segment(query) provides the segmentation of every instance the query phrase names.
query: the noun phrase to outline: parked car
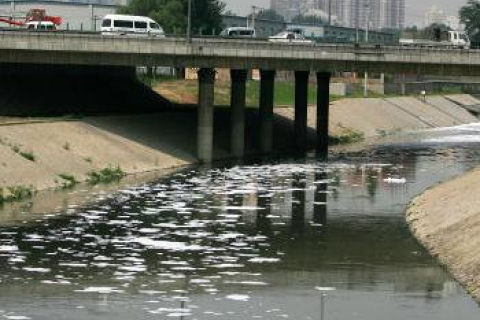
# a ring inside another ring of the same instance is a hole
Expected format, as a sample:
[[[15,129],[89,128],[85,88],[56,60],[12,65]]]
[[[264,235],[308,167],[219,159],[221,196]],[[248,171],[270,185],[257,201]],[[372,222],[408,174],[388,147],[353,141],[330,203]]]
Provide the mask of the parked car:
[[[288,43],[309,44],[315,43],[311,40],[307,39],[301,34],[291,31],[283,31],[278,34],[270,37],[267,39],[271,42]]]
[[[56,26],[53,22],[49,21],[30,21],[26,23],[25,22],[25,27],[29,30],[42,30],[47,31],[56,30]]]
[[[221,37],[236,38],[256,38],[256,32],[254,28],[246,27],[231,27],[223,30],[220,34]]]

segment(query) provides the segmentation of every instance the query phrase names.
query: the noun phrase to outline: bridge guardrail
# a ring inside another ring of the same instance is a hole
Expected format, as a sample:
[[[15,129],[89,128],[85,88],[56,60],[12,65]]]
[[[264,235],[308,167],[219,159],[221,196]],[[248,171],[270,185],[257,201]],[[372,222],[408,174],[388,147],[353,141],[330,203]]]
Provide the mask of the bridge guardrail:
[[[251,38],[253,39],[228,38],[212,36],[203,36],[201,37],[196,37],[192,39],[192,45],[205,44],[213,44],[218,45],[233,44],[238,45],[242,44],[247,45],[253,44],[268,48],[294,48],[299,51],[310,51],[314,48],[333,49],[340,51],[346,49],[359,51],[360,50],[379,51],[377,50],[390,51],[396,51],[441,52],[450,51],[457,52],[461,51],[466,52],[476,52],[480,51],[476,49],[465,50],[467,49],[437,47],[425,48],[413,47],[391,44],[348,43],[342,43],[317,42],[309,44],[269,42],[267,38]],[[0,28],[0,35],[13,34],[36,36],[55,37],[61,36],[64,37],[77,36],[84,38],[88,38],[92,37],[97,38],[101,37],[115,41],[160,41],[182,43],[186,44],[186,38],[178,35],[169,35],[165,38],[153,37],[116,36],[112,35],[102,35],[100,31],[96,32],[92,31],[66,30],[45,31],[39,30],[29,30],[14,28]]]

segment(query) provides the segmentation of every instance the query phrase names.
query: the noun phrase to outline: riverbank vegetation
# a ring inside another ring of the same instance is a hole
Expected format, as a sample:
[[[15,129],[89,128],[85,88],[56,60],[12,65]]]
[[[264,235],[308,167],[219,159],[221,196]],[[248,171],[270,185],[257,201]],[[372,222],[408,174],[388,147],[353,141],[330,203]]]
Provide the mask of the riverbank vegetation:
[[[106,183],[118,181],[122,179],[126,174],[121,168],[117,166],[118,167],[109,167],[96,171],[92,171],[88,173],[87,172],[88,179],[87,177],[87,182],[91,184]]]
[[[20,201],[29,198],[31,198],[35,193],[33,186],[28,186],[19,185],[15,186],[10,186],[2,188],[0,188],[0,205],[9,202]]]

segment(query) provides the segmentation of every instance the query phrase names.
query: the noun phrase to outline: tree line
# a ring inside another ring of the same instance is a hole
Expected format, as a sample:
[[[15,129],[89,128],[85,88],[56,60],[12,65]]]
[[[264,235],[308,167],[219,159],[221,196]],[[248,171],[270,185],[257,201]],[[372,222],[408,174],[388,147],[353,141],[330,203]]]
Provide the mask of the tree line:
[[[185,34],[187,29],[188,21],[187,22],[188,10],[188,0],[132,0],[127,5],[120,8],[117,13],[145,16],[147,16],[158,22],[167,33]],[[221,27],[222,15],[225,9],[225,3],[220,0],[192,0],[192,28],[194,32],[206,34],[218,33]]]

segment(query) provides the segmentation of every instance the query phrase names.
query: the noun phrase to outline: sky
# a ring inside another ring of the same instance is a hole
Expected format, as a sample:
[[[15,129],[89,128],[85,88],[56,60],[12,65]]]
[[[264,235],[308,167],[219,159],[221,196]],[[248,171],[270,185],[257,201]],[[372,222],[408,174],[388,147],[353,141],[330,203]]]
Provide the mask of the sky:
[[[406,0],[406,17],[407,25],[415,24],[419,25],[423,24],[425,14],[431,6],[435,5],[450,15],[458,15],[458,11],[460,7],[466,4],[467,0]],[[227,4],[227,8],[240,15],[244,15],[251,12],[251,6],[255,5],[260,7],[269,8],[270,0],[222,0]]]

